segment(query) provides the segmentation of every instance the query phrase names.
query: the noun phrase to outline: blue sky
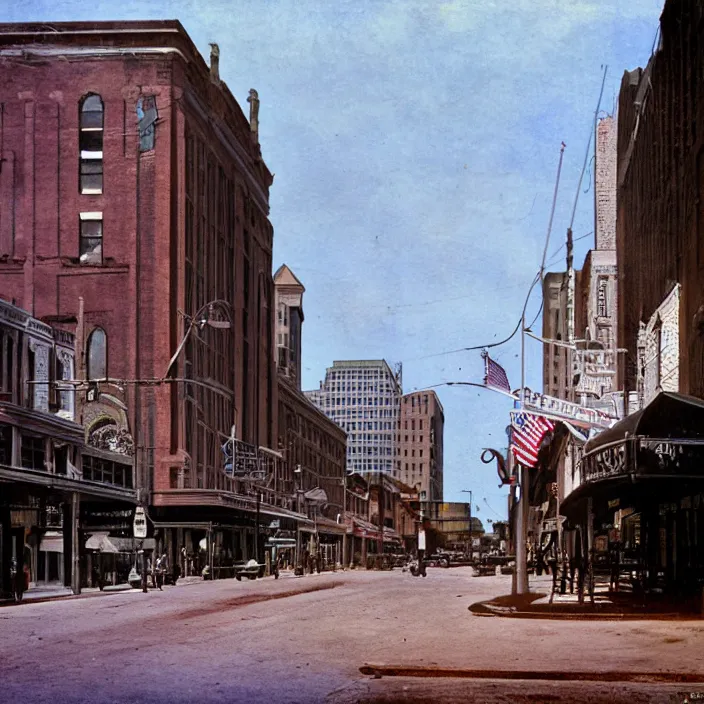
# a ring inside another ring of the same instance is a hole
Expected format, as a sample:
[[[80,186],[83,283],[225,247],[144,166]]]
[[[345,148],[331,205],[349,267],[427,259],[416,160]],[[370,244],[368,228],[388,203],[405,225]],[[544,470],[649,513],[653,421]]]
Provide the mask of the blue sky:
[[[605,64],[609,69],[601,108],[612,113],[623,71],[645,65],[652,49],[663,0],[600,1],[544,0],[480,1],[330,0],[184,0],[172,2],[26,0],[0,9],[2,21],[178,18],[206,58],[212,41],[220,44],[220,73],[245,110],[249,88],[257,88],[261,100],[260,137],[264,158],[276,177],[271,193],[271,218],[275,228],[275,269],[285,261],[305,284],[304,388],[315,388],[334,359],[380,358],[403,363],[404,391],[450,381],[482,381],[483,367],[479,352],[431,356],[447,350],[488,343],[507,336],[516,324],[525,294],[540,265],[561,141],[567,144],[549,258],[555,271],[564,266],[564,240]],[[483,446],[504,447],[510,399],[480,389],[443,387],[437,390],[445,409],[445,500],[468,500],[462,489],[471,489],[481,520],[506,518],[506,500],[493,468],[478,461]],[[575,221],[575,238],[593,231],[593,190],[588,169]],[[516,388],[520,380],[520,344],[517,338],[494,353]],[[527,342],[527,383],[537,390],[541,384],[541,345]],[[576,262],[580,264],[593,239],[585,237],[576,244]],[[528,311],[538,312],[538,294]]]

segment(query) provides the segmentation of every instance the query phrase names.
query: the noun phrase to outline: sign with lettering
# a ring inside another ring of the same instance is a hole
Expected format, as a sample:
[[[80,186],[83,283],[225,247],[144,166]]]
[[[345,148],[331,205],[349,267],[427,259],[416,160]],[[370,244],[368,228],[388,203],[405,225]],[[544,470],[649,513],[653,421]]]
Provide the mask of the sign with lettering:
[[[585,482],[590,482],[626,474],[628,470],[626,462],[626,441],[620,443],[611,445],[594,451],[584,456],[582,462],[582,469]]]
[[[114,531],[131,532],[134,515],[134,509],[130,508],[122,509],[113,509],[104,504],[90,503],[81,503],[81,527],[85,529],[96,529],[101,528],[107,530]]]
[[[147,538],[147,523],[145,509],[140,506],[136,507],[133,523],[133,534],[135,538],[142,539]]]
[[[582,406],[559,398],[544,395],[538,392],[534,392],[528,388],[523,388],[523,397],[525,409],[538,411],[580,424],[603,428],[611,427],[617,419],[601,410]]]
[[[680,474],[693,475],[704,475],[704,440],[695,441],[691,440],[661,439],[640,439],[638,450],[638,471],[644,473]]]

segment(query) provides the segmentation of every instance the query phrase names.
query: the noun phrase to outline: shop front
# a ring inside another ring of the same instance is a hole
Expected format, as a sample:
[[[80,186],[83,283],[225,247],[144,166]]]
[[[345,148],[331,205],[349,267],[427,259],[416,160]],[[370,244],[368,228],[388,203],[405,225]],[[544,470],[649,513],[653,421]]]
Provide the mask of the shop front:
[[[89,587],[128,584],[131,571],[141,572],[141,550],[147,551],[149,559],[153,559],[155,544],[153,539],[138,539],[133,537],[133,526],[135,511],[134,505],[109,502],[88,501],[81,504],[81,518],[80,531],[82,551],[81,560],[81,587]]]
[[[699,597],[704,583],[704,401],[674,393],[661,393],[644,409],[631,415],[589,441],[585,446],[579,469],[581,483],[563,501],[561,511],[580,531],[583,541],[581,548],[588,561],[589,583],[593,585],[600,572],[609,573],[611,589],[621,586],[639,593]]]
[[[253,496],[227,496],[227,505],[212,506],[195,504],[190,506],[158,505],[150,509],[150,522],[153,526],[157,553],[167,555],[167,571],[177,565],[181,576],[203,576],[209,578],[231,578],[235,576],[234,566],[254,558],[263,565],[268,549],[265,543],[280,535],[295,536],[301,521],[306,524],[309,520],[302,515],[281,507],[262,502],[256,502]],[[184,497],[172,498],[183,502]]]

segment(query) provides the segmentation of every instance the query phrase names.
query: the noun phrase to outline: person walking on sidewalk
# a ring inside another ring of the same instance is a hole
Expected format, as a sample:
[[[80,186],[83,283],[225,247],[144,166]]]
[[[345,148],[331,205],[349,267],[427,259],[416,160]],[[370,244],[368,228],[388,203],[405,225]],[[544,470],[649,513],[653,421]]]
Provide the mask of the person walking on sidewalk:
[[[165,554],[156,559],[154,570],[156,586],[159,590],[163,591],[162,587],[163,587],[165,567],[166,563],[166,556]]]

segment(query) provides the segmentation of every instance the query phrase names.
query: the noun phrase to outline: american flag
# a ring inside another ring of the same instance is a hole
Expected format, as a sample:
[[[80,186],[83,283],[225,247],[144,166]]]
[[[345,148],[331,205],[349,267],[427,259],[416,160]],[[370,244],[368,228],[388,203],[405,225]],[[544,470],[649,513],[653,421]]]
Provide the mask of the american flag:
[[[545,417],[523,412],[511,412],[511,446],[515,459],[526,467],[534,467],[537,462],[540,446],[547,432],[552,431],[555,426],[554,422]]]
[[[510,387],[506,372],[501,366],[490,358],[488,353],[484,352],[483,355],[485,362],[485,375],[484,384],[488,387],[495,388],[510,393]]]

